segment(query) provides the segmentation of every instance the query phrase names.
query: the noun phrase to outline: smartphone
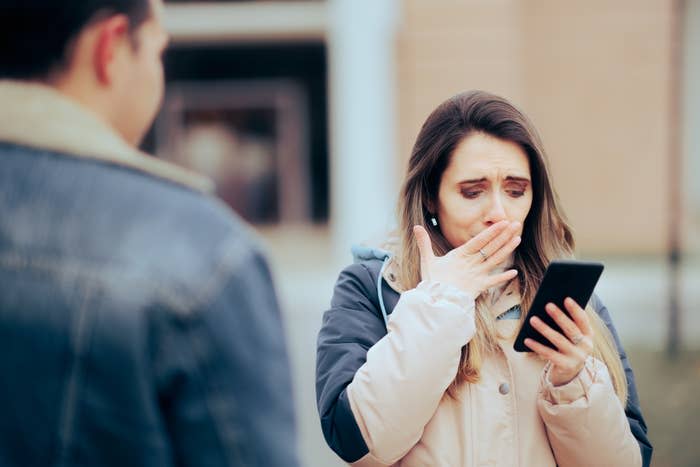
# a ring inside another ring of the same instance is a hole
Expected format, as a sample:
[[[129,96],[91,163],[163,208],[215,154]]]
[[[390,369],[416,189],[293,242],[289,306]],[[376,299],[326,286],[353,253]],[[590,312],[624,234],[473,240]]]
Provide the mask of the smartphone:
[[[564,313],[569,314],[563,304],[566,297],[570,297],[583,308],[587,305],[604,267],[602,263],[571,260],[556,260],[551,262],[537,291],[522,327],[517,335],[514,345],[515,350],[521,352],[532,351],[524,343],[525,338],[530,338],[547,346],[556,349],[554,345],[530,325],[530,319],[534,316],[538,317],[556,331],[563,333],[559,327],[545,310],[545,305],[552,302],[559,307]]]

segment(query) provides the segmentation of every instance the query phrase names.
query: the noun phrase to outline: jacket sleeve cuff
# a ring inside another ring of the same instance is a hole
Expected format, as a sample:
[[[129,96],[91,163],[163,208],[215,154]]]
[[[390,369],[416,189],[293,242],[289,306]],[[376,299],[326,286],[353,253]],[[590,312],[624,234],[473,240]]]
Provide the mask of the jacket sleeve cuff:
[[[547,363],[542,374],[540,386],[543,399],[553,405],[568,404],[585,397],[587,399],[592,385],[596,379],[599,363],[591,356],[589,356],[579,374],[567,383],[560,386],[554,386],[550,380],[551,362]]]

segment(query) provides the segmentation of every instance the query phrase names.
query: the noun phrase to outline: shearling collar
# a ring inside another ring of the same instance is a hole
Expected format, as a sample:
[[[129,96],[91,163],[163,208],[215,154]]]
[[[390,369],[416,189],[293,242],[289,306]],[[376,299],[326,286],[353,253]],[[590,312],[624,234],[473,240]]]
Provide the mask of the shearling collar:
[[[182,168],[152,157],[134,148],[98,117],[49,86],[39,84],[8,80],[0,80],[0,141],[54,151],[77,157],[87,158],[124,166],[201,191],[208,192],[213,191],[213,184],[211,180]]]

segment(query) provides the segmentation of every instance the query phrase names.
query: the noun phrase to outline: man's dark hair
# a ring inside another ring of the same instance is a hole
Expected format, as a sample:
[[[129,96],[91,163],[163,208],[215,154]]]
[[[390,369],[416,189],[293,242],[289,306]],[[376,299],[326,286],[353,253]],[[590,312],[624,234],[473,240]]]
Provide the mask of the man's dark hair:
[[[89,23],[101,15],[124,14],[128,16],[131,32],[135,31],[151,14],[149,0],[0,0],[0,78],[27,79],[41,79],[48,78],[50,74],[66,65],[70,55],[72,42]]]

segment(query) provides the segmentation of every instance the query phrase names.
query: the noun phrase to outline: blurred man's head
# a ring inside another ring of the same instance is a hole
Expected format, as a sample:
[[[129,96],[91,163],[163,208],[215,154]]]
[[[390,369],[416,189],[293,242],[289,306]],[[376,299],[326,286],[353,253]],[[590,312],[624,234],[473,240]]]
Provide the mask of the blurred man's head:
[[[155,116],[163,95],[163,73],[161,55],[167,43],[167,35],[162,25],[162,0],[3,0],[0,6],[0,79],[13,79],[42,82],[53,86],[90,109],[112,126],[130,143],[138,144]]]

